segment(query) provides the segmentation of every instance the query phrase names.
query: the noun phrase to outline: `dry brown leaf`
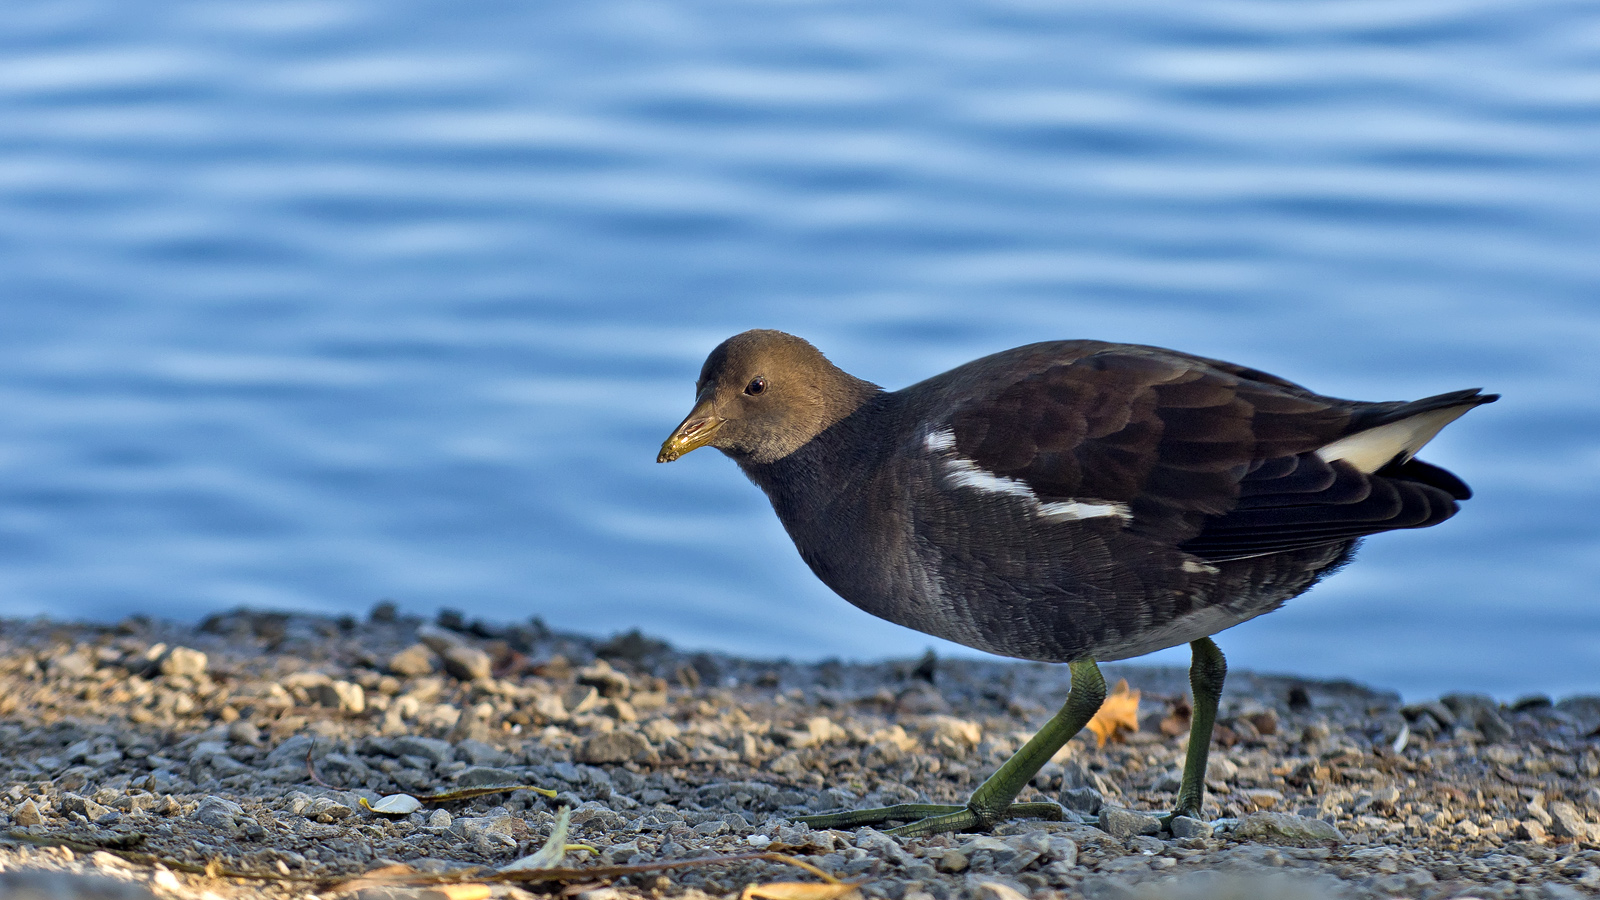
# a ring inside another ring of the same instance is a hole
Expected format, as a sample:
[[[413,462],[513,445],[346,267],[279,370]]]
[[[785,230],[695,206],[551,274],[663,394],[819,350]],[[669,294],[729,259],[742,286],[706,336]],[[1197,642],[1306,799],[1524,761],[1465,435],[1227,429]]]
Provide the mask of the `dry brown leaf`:
[[[754,884],[748,885],[740,895],[740,900],[839,900],[856,894],[860,883],[822,883],[778,882],[758,885]]]
[[[1123,733],[1138,731],[1138,711],[1140,691],[1130,689],[1126,679],[1121,679],[1086,726],[1097,736],[1097,745],[1103,747],[1108,740],[1121,741]]]

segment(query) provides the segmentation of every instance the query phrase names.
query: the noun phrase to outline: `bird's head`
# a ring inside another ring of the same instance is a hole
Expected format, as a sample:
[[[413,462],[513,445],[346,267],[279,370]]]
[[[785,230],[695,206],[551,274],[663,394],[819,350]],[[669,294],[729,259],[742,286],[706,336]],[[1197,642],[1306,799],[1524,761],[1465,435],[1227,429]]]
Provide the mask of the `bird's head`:
[[[875,387],[839,370],[806,340],[775,330],[750,330],[727,339],[710,353],[697,380],[695,406],[662,446],[656,461],[668,463],[701,446],[712,446],[741,462],[768,463],[784,458],[856,408]]]

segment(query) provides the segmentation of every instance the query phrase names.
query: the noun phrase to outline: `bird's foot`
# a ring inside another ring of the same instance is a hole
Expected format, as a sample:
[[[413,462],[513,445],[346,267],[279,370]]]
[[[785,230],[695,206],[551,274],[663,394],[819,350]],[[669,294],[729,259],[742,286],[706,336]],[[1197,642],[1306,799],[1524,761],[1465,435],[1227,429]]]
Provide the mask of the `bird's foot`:
[[[915,821],[967,811],[965,806],[941,804],[900,804],[900,805],[806,816],[793,817],[793,821],[807,825],[815,829],[839,829],[852,828],[864,825],[877,825],[891,821]]]
[[[1173,820],[1179,817],[1185,817],[1197,820],[1204,821],[1201,814],[1198,809],[1184,808],[1177,808],[1166,815],[1159,817],[1162,827],[1170,831]]]
[[[997,813],[982,815],[969,806],[937,804],[903,804],[894,806],[799,817],[793,820],[817,829],[852,828],[864,825],[879,825],[894,820],[908,823],[888,830],[888,834],[905,837],[930,835],[949,832],[983,830],[1008,818],[1036,818],[1059,821],[1065,817],[1061,806],[1049,802],[1012,803]]]

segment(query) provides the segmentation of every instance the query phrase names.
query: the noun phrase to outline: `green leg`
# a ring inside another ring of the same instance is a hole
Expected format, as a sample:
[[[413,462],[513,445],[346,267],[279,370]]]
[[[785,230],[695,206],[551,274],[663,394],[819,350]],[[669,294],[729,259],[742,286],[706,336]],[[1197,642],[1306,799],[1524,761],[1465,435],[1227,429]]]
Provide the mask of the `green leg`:
[[[1191,642],[1192,656],[1190,675],[1193,698],[1193,706],[1190,735],[1182,778],[1176,806],[1168,821],[1174,816],[1201,818],[1209,748],[1226,673],[1226,663],[1222,652],[1209,637]]]
[[[1062,818],[1062,810],[1056,803],[1012,803],[1017,796],[1039,770],[1096,714],[1105,698],[1105,684],[1095,661],[1071,662],[1072,688],[1065,705],[1012,758],[976,789],[965,806],[917,804],[796,818],[816,828],[845,828],[896,820],[915,819],[909,824],[889,831],[892,835],[913,836],[990,827],[1009,817]]]

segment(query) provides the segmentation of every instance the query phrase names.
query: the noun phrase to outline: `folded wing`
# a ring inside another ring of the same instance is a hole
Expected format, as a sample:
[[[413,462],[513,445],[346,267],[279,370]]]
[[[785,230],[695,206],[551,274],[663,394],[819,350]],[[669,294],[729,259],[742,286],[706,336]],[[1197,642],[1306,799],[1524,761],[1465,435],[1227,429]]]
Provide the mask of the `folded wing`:
[[[1122,503],[1132,512],[1128,530],[1216,562],[1341,541],[1386,530],[1428,526],[1449,517],[1471,492],[1454,475],[1411,457],[1438,430],[1472,407],[1498,399],[1470,389],[1408,403],[1360,403],[1321,396],[1260,371],[1155,348],[1103,344],[1104,349],[1034,371],[990,395],[964,403],[951,418],[956,454],[985,472],[1026,485],[1041,503]]]

